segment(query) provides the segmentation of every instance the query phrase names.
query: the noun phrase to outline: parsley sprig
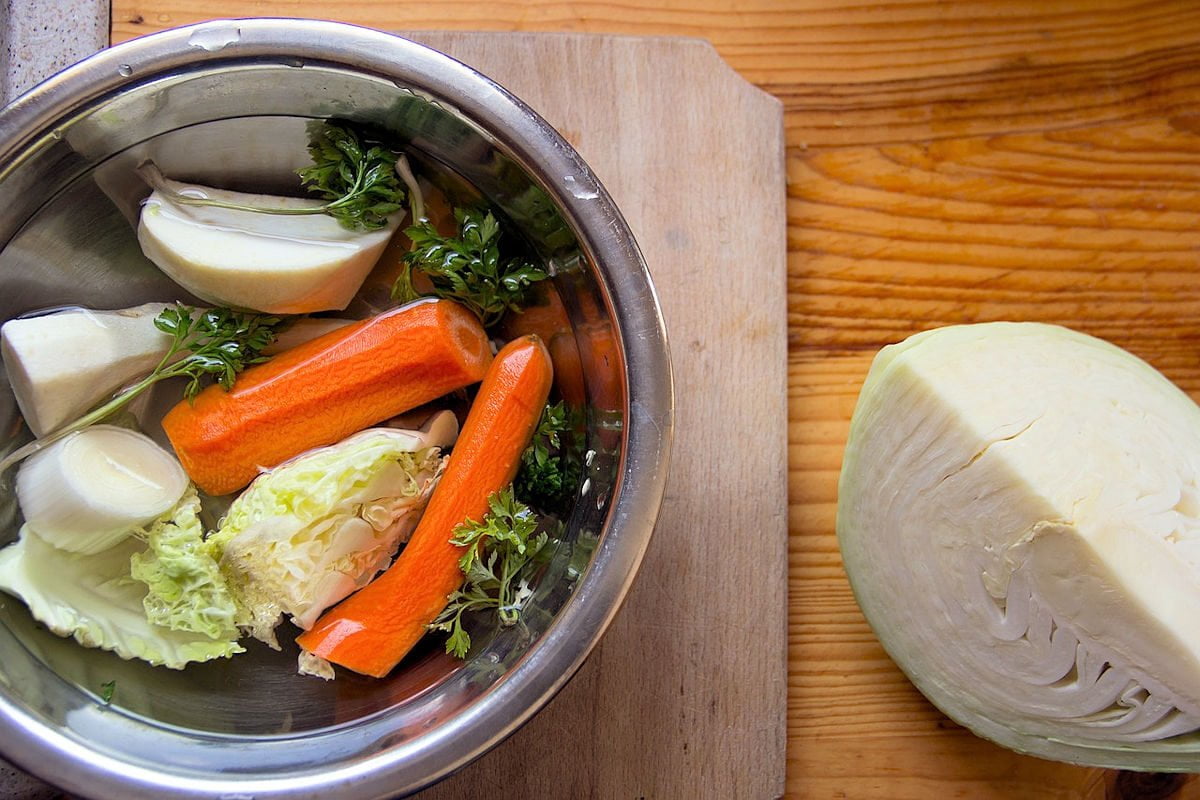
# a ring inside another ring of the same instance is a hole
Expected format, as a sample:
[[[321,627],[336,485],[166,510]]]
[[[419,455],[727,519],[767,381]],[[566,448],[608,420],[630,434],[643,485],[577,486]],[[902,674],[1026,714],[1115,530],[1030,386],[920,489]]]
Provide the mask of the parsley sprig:
[[[165,309],[154,320],[155,327],[172,336],[172,343],[167,353],[151,374],[129,390],[173,377],[188,377],[189,381],[184,392],[185,399],[192,400],[201,389],[204,376],[211,376],[226,390],[231,389],[237,375],[248,366],[268,360],[261,352],[276,339],[277,332],[286,324],[283,317],[237,312],[227,308],[208,309],[194,317],[196,310],[178,303]],[[182,353],[186,355],[175,360]]]
[[[156,367],[146,376],[123,390],[109,401],[75,420],[7,455],[0,463],[0,473],[26,457],[69,434],[104,420],[160,381],[177,377],[189,378],[183,393],[186,399],[192,400],[203,386],[203,379],[210,376],[226,389],[231,388],[237,374],[250,365],[267,360],[261,354],[288,320],[282,317],[237,312],[227,308],[216,308],[198,312],[193,308],[178,303],[163,310],[154,320],[155,326],[172,337],[171,345]]]
[[[463,659],[471,647],[471,639],[461,623],[465,612],[496,608],[501,626],[512,626],[519,620],[522,603],[532,594],[525,568],[546,554],[549,537],[545,532],[538,532],[538,517],[525,505],[517,501],[510,487],[489,497],[489,511],[480,522],[468,521],[455,530],[451,543],[468,548],[458,563],[465,576],[463,585],[450,595],[448,605],[430,625],[430,630],[447,631],[446,652]]]
[[[347,125],[326,122],[310,126],[309,152],[314,162],[312,166],[298,170],[303,185],[309,190],[331,201],[320,209],[337,219],[343,226],[352,230],[375,230],[386,226],[388,216],[401,209],[404,198],[404,192],[396,167],[398,155],[383,144],[369,140]]]
[[[202,196],[181,193],[170,188],[157,168],[151,163],[143,164],[138,171],[151,186],[178,204],[215,207],[258,213],[289,216],[327,214],[335,218],[346,229],[361,231],[377,230],[386,226],[388,216],[400,210],[405,198],[404,184],[397,170],[397,162],[402,156],[349,124],[326,121],[309,125],[309,152],[314,164],[297,171],[305,188],[329,201],[316,207],[277,207],[244,205]]]
[[[544,510],[557,510],[570,498],[579,483],[580,469],[578,458],[582,443],[578,430],[576,417],[562,401],[545,407],[530,443],[522,454],[519,472],[514,483],[517,496]]]
[[[392,298],[405,302],[422,296],[414,288],[412,270],[418,270],[429,277],[435,296],[459,301],[476,313],[486,326],[494,324],[508,310],[519,311],[529,286],[548,277],[548,273],[520,257],[502,258],[499,249],[500,227],[492,213],[457,207],[454,212],[459,229],[456,236],[442,236],[427,218],[405,230],[412,242],[412,250],[404,256],[405,266],[392,288]]]

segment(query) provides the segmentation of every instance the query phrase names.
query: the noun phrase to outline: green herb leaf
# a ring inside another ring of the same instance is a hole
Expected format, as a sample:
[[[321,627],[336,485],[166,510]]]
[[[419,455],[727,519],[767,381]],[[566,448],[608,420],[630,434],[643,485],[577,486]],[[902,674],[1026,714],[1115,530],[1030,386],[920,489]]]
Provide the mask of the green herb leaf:
[[[560,511],[575,493],[581,476],[580,460],[584,437],[579,433],[580,425],[579,414],[571,412],[563,402],[545,406],[530,444],[522,454],[520,468],[514,484],[516,493],[522,500],[547,511]]]
[[[156,381],[179,376],[190,378],[184,393],[187,399],[192,400],[203,387],[202,378],[210,375],[226,390],[231,389],[237,374],[248,366],[267,360],[261,353],[273,340],[285,323],[284,317],[237,312],[227,308],[208,309],[194,317],[196,310],[181,304],[163,310],[153,322],[157,328],[173,337],[172,345],[156,369],[146,380]]]
[[[461,622],[466,611],[495,608],[502,625],[511,626],[519,620],[521,606],[532,593],[528,583],[527,568],[549,554],[549,536],[544,532],[538,532],[539,520],[528,507],[516,500],[510,487],[489,497],[489,511],[480,522],[468,521],[456,528],[450,542],[468,548],[458,563],[464,574],[464,584],[448,597],[448,605],[428,628],[448,632],[446,651],[462,659],[469,650],[471,641]]]
[[[461,302],[477,314],[485,325],[493,325],[507,310],[520,311],[529,286],[548,277],[548,273],[518,256],[502,260],[498,244],[500,236],[499,224],[490,212],[459,208],[454,211],[459,228],[457,236],[445,237],[426,218],[405,230],[413,244],[413,249],[405,255],[405,269],[394,283],[392,297],[403,302],[419,297],[412,284],[412,270],[419,270],[428,276],[433,286],[432,295]]]
[[[400,210],[405,197],[403,185],[396,171],[397,154],[382,143],[370,140],[365,134],[344,123],[324,122],[309,125],[309,152],[314,165],[298,170],[303,185],[309,190],[331,201],[321,208],[350,230],[375,230],[386,226],[388,216]]]
[[[103,703],[106,705],[110,704],[114,695],[116,686],[116,680],[111,680],[101,685],[100,697]]]

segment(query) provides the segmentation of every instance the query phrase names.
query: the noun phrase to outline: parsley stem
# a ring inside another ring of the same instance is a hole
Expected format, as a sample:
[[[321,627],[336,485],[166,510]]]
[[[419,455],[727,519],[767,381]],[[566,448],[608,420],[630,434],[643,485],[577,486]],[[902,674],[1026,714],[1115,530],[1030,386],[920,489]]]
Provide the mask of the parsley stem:
[[[184,205],[216,207],[231,210],[274,215],[313,215],[324,214],[329,210],[337,207],[332,203],[308,208],[277,208],[258,206],[250,206],[225,202],[209,198],[195,197],[166,189],[160,189],[164,194],[168,195],[173,202]]]
[[[32,441],[5,456],[0,462],[0,475],[15,464],[47,447],[70,434],[100,422],[126,405],[160,380],[173,375],[156,371],[131,386],[117,395],[111,400],[72,422],[54,431]]]
[[[410,207],[411,224],[415,225],[425,220],[425,212],[423,194],[406,156],[402,154],[397,159],[395,167],[396,172],[405,184],[408,192]]]
[[[334,202],[306,208],[277,208],[244,205],[198,196],[181,193],[168,185],[165,177],[153,162],[147,161],[139,166],[136,171],[152,189],[158,191],[169,198],[172,202],[183,205],[215,207],[233,210],[276,215],[308,215],[323,214],[333,206]]]

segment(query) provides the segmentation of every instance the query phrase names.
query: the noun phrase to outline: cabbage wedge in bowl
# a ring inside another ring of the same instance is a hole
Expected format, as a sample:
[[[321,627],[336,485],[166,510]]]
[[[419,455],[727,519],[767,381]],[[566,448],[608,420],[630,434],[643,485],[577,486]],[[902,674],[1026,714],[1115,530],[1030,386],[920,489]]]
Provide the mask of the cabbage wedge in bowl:
[[[882,350],[871,367],[854,413],[839,486],[837,530],[846,570],[859,604],[887,651],[921,691],[944,712],[982,737],[1039,757],[1107,767],[1183,771],[1200,769],[1200,407],[1144,361],[1104,341],[1060,327],[1031,323],[988,323],[930,330]]]

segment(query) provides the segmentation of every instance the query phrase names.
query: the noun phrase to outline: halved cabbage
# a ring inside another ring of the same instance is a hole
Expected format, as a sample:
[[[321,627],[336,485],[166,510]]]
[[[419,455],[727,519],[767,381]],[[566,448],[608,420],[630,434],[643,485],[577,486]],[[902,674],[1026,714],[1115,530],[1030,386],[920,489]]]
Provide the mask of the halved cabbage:
[[[421,432],[375,427],[334,445],[310,451],[258,477],[234,502],[208,543],[239,603],[238,624],[269,645],[279,647],[273,630],[286,613],[298,626],[308,629],[324,609],[360,588],[389,564],[397,549],[413,530],[443,466],[437,445],[447,444]],[[445,431],[443,426],[431,422],[430,429]]]
[[[845,567],[862,610],[891,656],[930,700],[972,731],[1008,747],[1048,758],[1112,767],[1165,770],[1200,770],[1200,520],[1200,408],[1168,380],[1135,356],[1098,339],[1059,327],[1029,323],[993,323],[937,329],[882,350],[871,367],[852,420],[839,487],[837,529]]]

